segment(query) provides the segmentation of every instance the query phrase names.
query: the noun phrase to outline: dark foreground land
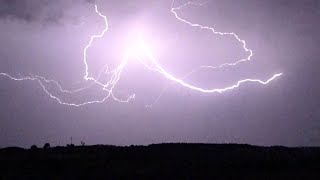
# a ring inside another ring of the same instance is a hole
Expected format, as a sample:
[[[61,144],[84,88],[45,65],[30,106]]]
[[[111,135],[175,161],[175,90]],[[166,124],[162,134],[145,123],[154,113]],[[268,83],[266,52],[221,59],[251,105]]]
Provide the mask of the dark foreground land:
[[[291,179],[320,179],[320,148],[297,148],[275,147],[262,147],[246,145],[226,144],[155,144],[157,145],[121,147],[111,146],[91,146],[59,147],[40,149],[30,149],[10,148],[0,149],[0,179],[237,179]]]

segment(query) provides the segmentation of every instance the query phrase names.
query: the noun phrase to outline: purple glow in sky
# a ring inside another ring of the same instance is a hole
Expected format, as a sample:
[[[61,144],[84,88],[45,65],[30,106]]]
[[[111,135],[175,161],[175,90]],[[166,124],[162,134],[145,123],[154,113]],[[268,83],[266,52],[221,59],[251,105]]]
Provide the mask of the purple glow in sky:
[[[255,0],[211,0],[207,1],[167,0],[97,0],[0,0],[0,147],[13,146],[30,147],[33,143],[41,146],[48,141],[52,146],[68,144],[72,135],[75,144],[79,144],[80,140],[88,144],[109,144],[122,145],[170,142],[221,143],[244,143],[262,145],[284,145],[288,146],[320,144],[320,114],[319,107],[320,87],[317,82],[319,75],[319,40],[320,24],[319,2],[315,0],[271,0],[267,1]]]
[[[114,90],[121,78],[124,68],[129,68],[127,65],[129,60],[137,60],[150,71],[153,71],[162,75],[168,80],[192,90],[204,93],[220,93],[237,88],[242,84],[248,82],[259,83],[265,85],[282,75],[282,73],[276,73],[266,80],[246,78],[244,79],[240,78],[237,82],[227,86],[219,88],[213,88],[201,87],[188,82],[185,79],[199,71],[206,69],[213,70],[235,66],[250,61],[253,55],[253,51],[247,47],[245,40],[240,39],[236,33],[232,32],[221,32],[217,31],[212,27],[206,26],[191,22],[179,16],[178,12],[190,6],[205,6],[205,3],[195,2],[190,1],[178,6],[175,6],[175,1],[173,0],[171,4],[171,12],[177,20],[177,23],[184,23],[190,26],[190,28],[198,28],[205,31],[210,31],[212,35],[221,36],[231,36],[236,39],[243,49],[248,54],[247,57],[235,61],[214,66],[205,64],[196,66],[189,72],[179,78],[166,70],[161,64],[161,60],[156,58],[148,40],[145,36],[144,27],[137,25],[128,27],[126,34],[120,36],[125,36],[124,43],[124,50],[118,54],[118,59],[121,59],[120,63],[114,68],[110,69],[108,64],[104,64],[100,70],[97,77],[92,76],[90,72],[90,64],[95,62],[89,59],[88,50],[91,48],[94,42],[105,36],[109,29],[108,18],[99,11],[97,5],[95,5],[95,11],[104,21],[105,27],[100,34],[91,36],[89,42],[85,47],[83,53],[83,62],[85,66],[85,74],[84,79],[91,82],[92,85],[71,91],[63,89],[61,85],[56,80],[49,80],[42,76],[35,75],[31,76],[14,77],[6,73],[0,73],[0,75],[6,76],[15,81],[32,80],[38,81],[45,92],[53,99],[57,100],[60,104],[72,106],[81,106],[96,103],[102,103],[111,98],[119,102],[128,102],[135,97],[135,94],[130,95],[125,98],[116,97]],[[62,100],[47,89],[47,84],[51,83],[55,84],[62,93],[74,94],[92,87],[94,85],[100,86],[106,95],[100,99],[78,103],[68,102]],[[170,49],[170,51],[175,51],[175,49]],[[161,44],[165,42],[157,42]],[[210,75],[206,78],[210,79]],[[134,80],[139,82],[139,79]]]

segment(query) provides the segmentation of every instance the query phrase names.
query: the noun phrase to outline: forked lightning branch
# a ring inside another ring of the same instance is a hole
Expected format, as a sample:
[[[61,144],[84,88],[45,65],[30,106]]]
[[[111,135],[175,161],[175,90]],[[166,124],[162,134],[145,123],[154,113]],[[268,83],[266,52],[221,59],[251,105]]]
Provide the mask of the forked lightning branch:
[[[108,18],[100,12],[98,6],[95,4],[95,11],[104,23],[105,27],[100,34],[92,35],[88,43],[83,50],[83,61],[85,69],[83,78],[87,81],[91,82],[90,85],[82,88],[70,91],[63,89],[61,85],[55,80],[49,80],[44,77],[36,75],[31,76],[15,77],[7,73],[0,73],[0,75],[4,76],[16,81],[27,81],[25,80],[37,81],[47,95],[61,104],[71,106],[82,106],[95,103],[102,103],[109,99],[124,103],[129,101],[135,98],[135,94],[130,94],[124,98],[116,97],[114,91],[114,90],[121,78],[124,68],[129,68],[127,65],[129,59],[134,59],[139,61],[142,66],[144,66],[152,72],[161,74],[166,79],[174,84],[180,85],[185,88],[203,93],[222,93],[237,88],[243,84],[248,83],[255,83],[265,85],[269,83],[282,75],[282,73],[278,73],[271,75],[269,79],[264,80],[258,79],[241,79],[226,87],[214,88],[207,88],[196,86],[185,81],[186,77],[191,75],[195,72],[207,69],[213,69],[226,68],[229,66],[233,66],[250,61],[253,55],[253,51],[247,47],[246,41],[241,39],[236,33],[230,32],[221,32],[217,31],[212,27],[206,26],[191,22],[179,16],[179,11],[190,6],[201,6],[205,4],[192,2],[188,2],[179,6],[174,6],[175,2],[173,1],[171,5],[171,12],[178,23],[184,23],[190,26],[190,28],[200,28],[208,31],[212,33],[212,35],[219,36],[231,36],[235,38],[242,47],[244,51],[248,54],[246,58],[236,60],[231,63],[226,63],[216,66],[207,66],[202,65],[198,66],[181,78],[175,76],[167,71],[166,71],[165,67],[162,67],[159,60],[155,58],[151,49],[148,48],[148,44],[143,38],[143,34],[138,32],[138,35],[133,38],[135,42],[125,49],[123,54],[119,54],[120,62],[114,69],[110,69],[107,63],[99,73],[99,76],[95,78],[91,74],[90,64],[88,61],[89,54],[86,52],[91,48],[93,43],[97,40],[104,37],[105,34],[108,33],[109,28],[108,23]],[[60,94],[62,93],[67,94],[72,94],[87,90],[94,85],[99,87],[106,92],[104,97],[96,100],[79,103],[67,102],[50,92],[48,86],[48,84],[57,86]],[[107,74],[109,78],[107,82],[100,80],[102,76],[106,75]]]

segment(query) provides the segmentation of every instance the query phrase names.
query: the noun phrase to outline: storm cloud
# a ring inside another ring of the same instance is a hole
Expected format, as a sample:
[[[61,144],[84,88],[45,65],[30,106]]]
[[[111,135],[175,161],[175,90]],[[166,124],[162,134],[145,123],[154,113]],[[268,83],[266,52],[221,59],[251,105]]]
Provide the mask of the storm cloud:
[[[84,5],[88,3],[93,3],[93,0],[53,0],[55,1],[49,0],[0,0],[0,18],[16,19],[28,22],[56,23],[59,23],[61,19],[65,16],[65,12],[72,7],[80,5]]]

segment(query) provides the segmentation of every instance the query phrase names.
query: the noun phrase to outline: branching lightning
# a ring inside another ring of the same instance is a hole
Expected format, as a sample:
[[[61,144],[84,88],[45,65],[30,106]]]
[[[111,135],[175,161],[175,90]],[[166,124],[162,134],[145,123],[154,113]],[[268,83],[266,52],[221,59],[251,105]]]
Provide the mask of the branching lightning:
[[[110,70],[107,64],[101,70],[97,78],[91,76],[89,71],[88,52],[95,40],[103,37],[107,33],[109,28],[107,17],[100,12],[97,5],[95,5],[95,11],[104,21],[105,27],[100,34],[91,36],[89,42],[85,47],[83,51],[83,61],[85,68],[85,72],[84,79],[90,82],[89,86],[78,89],[72,91],[63,89],[61,85],[56,80],[49,80],[41,76],[33,75],[17,77],[14,77],[6,73],[0,73],[1,76],[4,76],[16,81],[26,81],[26,80],[38,82],[44,91],[51,98],[63,105],[74,106],[82,106],[95,103],[102,103],[111,98],[116,101],[121,102],[128,102],[134,98],[135,98],[135,94],[133,94],[124,99],[117,98],[114,94],[113,91],[118,82],[120,81],[123,70],[126,66],[129,59],[136,59],[144,66],[151,71],[158,73],[173,83],[177,84],[189,89],[203,93],[220,93],[237,88],[242,84],[251,82],[254,83],[259,83],[265,85],[282,75],[282,73],[275,74],[270,78],[264,81],[259,79],[242,79],[226,87],[220,88],[204,88],[192,85],[184,81],[185,78],[196,72],[206,68],[213,69],[225,68],[229,66],[234,66],[251,60],[253,55],[253,51],[247,47],[247,43],[236,34],[232,32],[222,32],[216,31],[213,27],[205,26],[188,21],[179,16],[178,11],[189,6],[198,6],[205,5],[202,3],[188,2],[174,8],[174,0],[173,0],[171,6],[171,12],[177,20],[179,22],[187,24],[192,28],[198,28],[212,32],[213,35],[228,36],[232,36],[241,44],[244,51],[248,53],[248,57],[230,63],[226,63],[216,66],[200,66],[195,68],[191,71],[181,78],[176,77],[164,69],[160,64],[146,44],[140,36],[135,39],[136,41],[133,47],[128,47],[125,51],[125,53],[121,55],[122,61],[115,69]],[[75,103],[65,102],[48,90],[47,86],[49,84],[57,86],[60,92],[58,93],[73,94],[86,90],[94,85],[100,87],[106,94],[102,99],[80,103]],[[100,80],[100,77],[104,74],[111,75],[109,80],[106,82]],[[158,100],[160,98],[161,94],[157,99]],[[147,63],[145,62],[147,57]]]

